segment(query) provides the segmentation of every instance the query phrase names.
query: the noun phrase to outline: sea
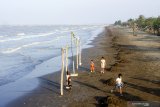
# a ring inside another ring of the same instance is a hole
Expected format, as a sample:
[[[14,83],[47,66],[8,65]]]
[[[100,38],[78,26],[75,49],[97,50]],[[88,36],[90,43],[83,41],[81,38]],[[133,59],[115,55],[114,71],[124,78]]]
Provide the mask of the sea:
[[[61,48],[65,47],[67,44],[70,48],[71,46],[71,32],[73,32],[75,36],[81,40],[81,45],[82,49],[92,47],[92,46],[88,44],[104,30],[104,25],[56,25],[39,26],[41,25],[35,26],[17,26],[5,25],[1,25],[0,28],[0,106],[3,106],[9,102],[31,90],[35,89],[38,84],[38,80],[36,78],[40,77],[47,74],[53,73],[57,71],[61,70]],[[73,50],[74,56],[76,52],[75,49],[75,45],[73,42]],[[71,56],[71,48],[68,49],[69,56]]]

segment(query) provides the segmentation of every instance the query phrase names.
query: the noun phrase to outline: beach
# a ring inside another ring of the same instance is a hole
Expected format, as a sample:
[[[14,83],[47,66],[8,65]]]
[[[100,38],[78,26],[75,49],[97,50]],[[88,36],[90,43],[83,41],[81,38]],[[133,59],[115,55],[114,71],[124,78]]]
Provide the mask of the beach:
[[[106,27],[104,31],[101,33],[89,44],[94,46],[93,47],[84,49],[82,51],[82,66],[79,67],[78,73],[78,77],[72,77],[72,89],[69,91],[64,88],[64,94],[62,97],[60,94],[60,71],[43,76],[38,78],[39,82],[39,86],[32,91],[28,92],[23,96],[9,103],[6,107],[101,107],[102,105],[106,107],[128,107],[128,101],[148,101],[148,103],[155,107],[157,107],[160,105],[159,101],[160,101],[160,68],[160,37],[152,35],[142,32],[137,32],[137,36],[133,36],[132,32],[129,28],[115,27],[111,27]],[[123,96],[119,96],[117,92],[110,93],[114,86],[110,85],[108,81],[112,78],[115,80],[120,72],[123,76],[124,87],[123,90]],[[106,59],[107,66],[104,74],[100,74],[100,60],[102,56]],[[90,73],[90,60],[93,60],[95,64],[95,73]]]

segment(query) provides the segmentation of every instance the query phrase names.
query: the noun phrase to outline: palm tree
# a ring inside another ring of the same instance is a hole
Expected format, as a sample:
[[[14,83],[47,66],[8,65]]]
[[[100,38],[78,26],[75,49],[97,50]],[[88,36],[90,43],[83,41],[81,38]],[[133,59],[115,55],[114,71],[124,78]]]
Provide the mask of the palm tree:
[[[133,32],[133,36],[137,35],[135,33],[137,24],[135,23],[134,19],[130,19],[127,21],[129,25],[132,29]]]

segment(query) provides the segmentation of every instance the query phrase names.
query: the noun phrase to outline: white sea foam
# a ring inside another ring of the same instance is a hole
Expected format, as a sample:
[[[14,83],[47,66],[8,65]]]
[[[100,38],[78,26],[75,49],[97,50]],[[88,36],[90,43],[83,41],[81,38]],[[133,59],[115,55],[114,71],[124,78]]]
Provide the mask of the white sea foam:
[[[9,37],[11,38],[8,37],[0,40],[0,43],[12,41],[16,41],[25,39],[29,39],[42,37],[49,36],[55,33],[56,32],[52,33],[41,34],[35,35],[28,35],[22,36],[18,37],[20,36],[12,37],[13,38]]]
[[[24,36],[26,34],[24,33],[18,33],[17,36]]]
[[[60,40],[58,39],[65,37],[63,36],[59,36],[57,37],[53,40],[46,41],[42,42],[35,42],[28,44],[23,45],[18,47],[13,48],[9,48],[5,50],[2,50],[1,53],[6,54],[13,53],[22,49],[25,48],[37,45],[42,45],[52,43],[57,40]]]

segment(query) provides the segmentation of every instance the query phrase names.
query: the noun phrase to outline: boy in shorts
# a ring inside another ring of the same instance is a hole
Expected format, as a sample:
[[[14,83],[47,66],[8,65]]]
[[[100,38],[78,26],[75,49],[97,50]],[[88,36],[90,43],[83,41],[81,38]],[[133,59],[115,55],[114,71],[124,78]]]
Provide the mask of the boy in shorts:
[[[123,85],[122,78],[122,74],[118,74],[118,77],[116,79],[116,85],[114,89],[112,91],[111,89],[111,94],[115,88],[116,89],[118,89],[118,91],[122,97],[123,96],[122,92],[123,93],[122,89]]]

